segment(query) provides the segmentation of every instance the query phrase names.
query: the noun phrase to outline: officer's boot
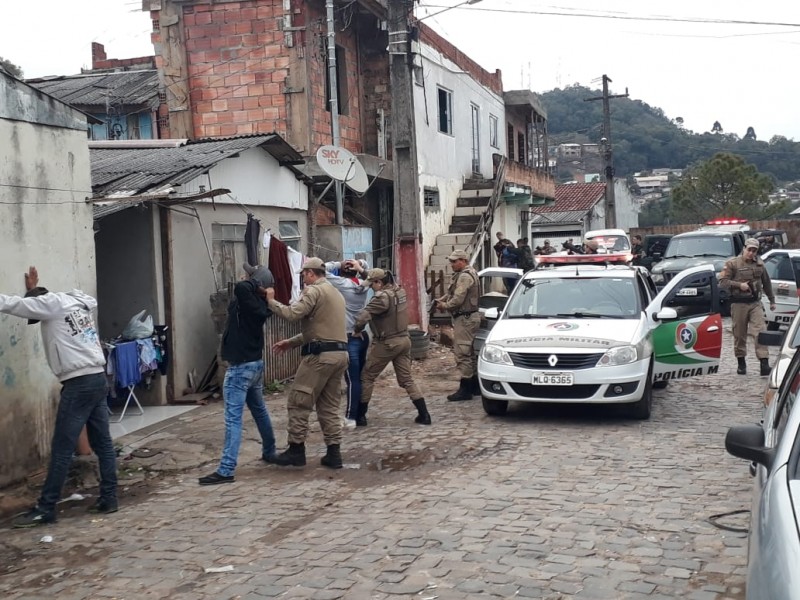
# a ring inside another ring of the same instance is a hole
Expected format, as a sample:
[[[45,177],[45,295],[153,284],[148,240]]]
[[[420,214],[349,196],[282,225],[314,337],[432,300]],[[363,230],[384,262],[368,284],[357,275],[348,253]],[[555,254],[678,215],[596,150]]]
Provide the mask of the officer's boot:
[[[430,425],[432,421],[431,422],[431,417],[427,409],[426,404],[424,398],[420,398],[412,401],[414,405],[418,411],[418,415],[415,419],[415,422],[419,424]]]
[[[366,416],[368,409],[368,403],[360,402],[358,412],[356,420],[356,425],[359,427],[364,427],[368,425],[367,421]]]
[[[737,374],[741,375],[745,375],[746,373],[746,365],[745,358],[743,357],[737,357],[738,366],[737,367]]]
[[[277,465],[284,466],[306,466],[305,445],[302,443],[298,444],[290,442],[288,448],[283,452],[275,456],[272,462]]]
[[[471,390],[473,395],[481,395],[481,391],[477,374],[474,374],[470,380],[471,384]]]
[[[472,384],[470,378],[461,378],[459,388],[456,392],[446,397],[450,401],[458,401],[471,400],[473,396],[472,391]]]
[[[760,376],[767,376],[771,373],[771,368],[768,362],[768,358],[760,358]]]
[[[327,453],[320,461],[321,465],[334,469],[341,469],[343,465],[339,444],[332,444],[327,446]]]

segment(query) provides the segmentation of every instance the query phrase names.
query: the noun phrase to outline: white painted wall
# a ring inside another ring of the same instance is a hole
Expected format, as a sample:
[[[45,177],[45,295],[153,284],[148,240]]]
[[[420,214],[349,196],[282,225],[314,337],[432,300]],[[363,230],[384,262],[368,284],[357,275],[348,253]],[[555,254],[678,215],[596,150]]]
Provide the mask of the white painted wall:
[[[38,268],[41,286],[60,291],[78,288],[92,295],[96,294],[92,209],[84,200],[91,192],[86,116],[0,72],[0,163],[0,206],[0,293],[24,295],[24,275],[30,264]],[[45,359],[38,325],[28,326],[25,320],[7,315],[0,315],[0,482],[0,487],[18,479],[41,467],[49,453],[59,386]]]
[[[635,228],[639,226],[639,214],[641,207],[640,203],[633,197],[624,179],[616,179],[614,182],[614,187],[616,210],[616,215],[617,227],[629,232],[630,228]]]
[[[477,104],[480,111],[480,162],[482,176],[487,179],[493,179],[492,153],[505,154],[505,110],[502,98],[473,79],[454,63],[436,50],[420,43],[421,74],[424,85],[414,85],[414,96],[417,146],[421,149],[418,156],[420,187],[438,188],[441,210],[425,212],[423,204],[423,195],[420,196],[423,233],[422,251],[426,265],[438,235],[448,231],[464,178],[472,177],[472,122],[471,103]],[[453,135],[439,132],[438,107],[438,86],[452,91],[453,117]],[[489,143],[489,114],[498,117],[498,148],[492,148]]]

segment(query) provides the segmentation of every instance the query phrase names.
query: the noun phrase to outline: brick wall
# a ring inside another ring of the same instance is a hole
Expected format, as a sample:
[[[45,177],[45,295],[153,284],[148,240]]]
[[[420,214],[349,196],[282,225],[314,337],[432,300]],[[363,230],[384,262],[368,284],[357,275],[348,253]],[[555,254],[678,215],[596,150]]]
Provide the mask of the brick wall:
[[[108,59],[103,44],[96,42],[92,42],[91,46],[92,54],[92,70],[111,69],[130,69],[134,67],[142,69],[155,69],[155,56],[138,57],[126,59]]]
[[[378,120],[379,108],[384,110],[387,158],[391,161],[392,151],[390,131],[391,127],[391,93],[388,55],[386,49],[388,42],[388,36],[386,32],[367,25],[359,33],[359,41],[361,45],[361,76],[363,100],[364,125],[363,130],[363,142],[364,152],[377,156],[379,155],[378,142]]]

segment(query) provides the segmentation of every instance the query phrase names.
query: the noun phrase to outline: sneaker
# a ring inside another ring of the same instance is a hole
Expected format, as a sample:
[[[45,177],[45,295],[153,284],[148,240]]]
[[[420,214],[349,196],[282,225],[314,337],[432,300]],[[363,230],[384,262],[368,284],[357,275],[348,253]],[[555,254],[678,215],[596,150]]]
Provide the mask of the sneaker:
[[[227,483],[232,483],[236,480],[233,475],[229,476],[223,476],[216,472],[215,472],[207,476],[200,477],[198,481],[200,485],[213,485]]]
[[[87,509],[89,513],[98,514],[107,514],[114,513],[118,511],[118,504],[117,500],[107,500],[100,497],[95,503]]]
[[[358,425],[357,424],[356,420],[352,419],[344,419],[344,426],[347,428],[354,428]]]
[[[19,516],[12,521],[12,526],[15,528],[30,528],[45,524],[56,522],[56,516],[54,512],[44,512],[36,506],[29,511]]]

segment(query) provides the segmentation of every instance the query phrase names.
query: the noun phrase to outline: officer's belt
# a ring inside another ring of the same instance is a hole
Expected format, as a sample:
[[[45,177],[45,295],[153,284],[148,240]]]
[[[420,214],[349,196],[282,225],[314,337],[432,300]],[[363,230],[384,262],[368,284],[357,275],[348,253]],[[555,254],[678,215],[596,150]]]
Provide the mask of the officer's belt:
[[[307,343],[301,347],[301,356],[305,356],[310,354],[317,355],[326,352],[345,351],[349,348],[346,342],[320,341]]]
[[[401,332],[396,332],[392,333],[384,334],[377,336],[376,337],[377,340],[381,341],[407,334],[407,331],[399,331]]]
[[[736,296],[730,296],[728,301],[731,303],[754,303],[760,301],[760,295],[758,296],[750,296],[746,297]]]
[[[479,311],[465,311],[463,312],[456,312],[452,313],[452,317],[466,316],[467,317]]]

